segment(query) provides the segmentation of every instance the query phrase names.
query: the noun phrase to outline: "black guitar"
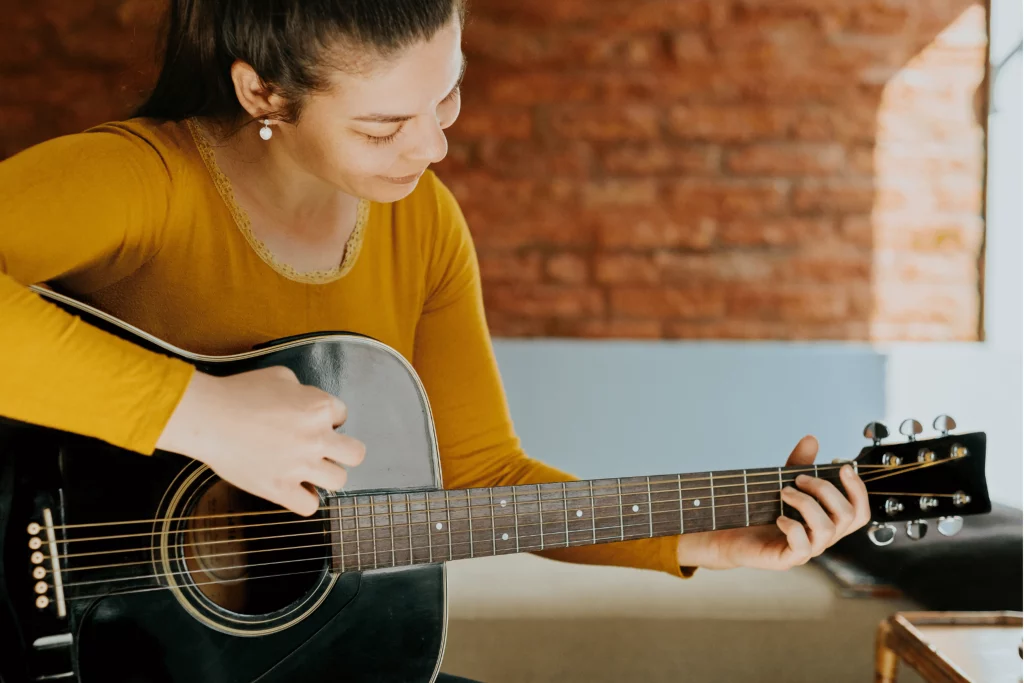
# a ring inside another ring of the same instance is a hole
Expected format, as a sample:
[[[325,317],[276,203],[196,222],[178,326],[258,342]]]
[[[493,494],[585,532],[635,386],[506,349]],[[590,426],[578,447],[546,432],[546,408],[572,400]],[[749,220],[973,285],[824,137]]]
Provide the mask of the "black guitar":
[[[5,682],[65,680],[93,683],[160,681],[179,683],[334,681],[427,683],[437,676],[446,632],[445,560],[773,523],[779,513],[798,515],[781,502],[780,490],[802,472],[837,481],[840,463],[442,491],[437,447],[428,401],[413,369],[397,352],[374,340],[353,334],[325,333],[281,340],[246,353],[216,358],[187,353],[67,297],[36,287],[36,292],[92,324],[159,352],[183,358],[209,374],[226,375],[274,365],[291,367],[301,381],[340,396],[350,408],[344,430],[365,443],[369,456],[350,475],[346,492],[321,492],[322,507],[311,519],[297,516],[227,485],[202,464],[169,452],[143,457],[88,438],[8,421],[0,429],[0,671]],[[954,534],[966,516],[991,510],[984,475],[985,433],[953,434],[951,419],[939,418],[940,437],[918,440],[919,423],[904,423],[907,442],[884,444],[885,428],[874,422],[865,433],[875,441],[853,460],[872,496],[872,538],[881,545],[891,541],[901,521],[912,535],[922,533],[925,518],[938,518],[939,533]]]

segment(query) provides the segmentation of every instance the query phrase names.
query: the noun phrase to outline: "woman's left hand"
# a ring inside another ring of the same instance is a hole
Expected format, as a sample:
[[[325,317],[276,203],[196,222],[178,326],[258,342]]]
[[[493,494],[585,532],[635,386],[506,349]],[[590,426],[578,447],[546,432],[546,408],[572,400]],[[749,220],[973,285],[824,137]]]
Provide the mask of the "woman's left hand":
[[[797,489],[787,485],[783,490],[783,501],[797,510],[803,516],[804,524],[781,515],[775,524],[684,535],[678,537],[677,557],[680,566],[696,566],[714,569],[745,567],[774,570],[785,570],[804,563],[819,555],[842,538],[865,525],[870,519],[868,495],[865,485],[848,464],[840,469],[840,477],[846,492],[845,496],[831,482],[805,475],[798,476],[795,482]],[[796,446],[787,460],[787,466],[812,465],[818,451],[818,441],[812,436],[805,436]]]

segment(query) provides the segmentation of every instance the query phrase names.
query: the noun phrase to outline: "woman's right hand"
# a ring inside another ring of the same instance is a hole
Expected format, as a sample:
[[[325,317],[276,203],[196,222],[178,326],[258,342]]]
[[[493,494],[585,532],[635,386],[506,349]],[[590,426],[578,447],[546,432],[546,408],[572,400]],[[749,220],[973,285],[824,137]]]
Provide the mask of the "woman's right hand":
[[[189,456],[206,464],[223,479],[244,490],[305,516],[313,514],[320,506],[320,499],[305,483],[333,491],[341,490],[348,475],[342,466],[357,466],[365,457],[365,446],[354,438],[335,432],[347,417],[346,407],[340,399],[318,388],[301,384],[291,370],[283,366],[275,366],[224,377],[216,377],[196,371],[186,391],[156,444],[156,448]]]

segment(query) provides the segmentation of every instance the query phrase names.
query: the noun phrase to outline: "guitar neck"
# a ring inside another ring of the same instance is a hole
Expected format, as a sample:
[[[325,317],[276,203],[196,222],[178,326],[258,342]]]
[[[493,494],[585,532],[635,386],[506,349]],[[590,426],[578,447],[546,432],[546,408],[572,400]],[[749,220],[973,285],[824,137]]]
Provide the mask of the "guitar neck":
[[[438,491],[339,496],[330,500],[329,511],[333,566],[336,571],[354,571],[550,549],[770,524],[781,514],[796,517],[795,512],[782,503],[780,492],[802,472],[838,483],[839,465],[809,466],[739,470]]]

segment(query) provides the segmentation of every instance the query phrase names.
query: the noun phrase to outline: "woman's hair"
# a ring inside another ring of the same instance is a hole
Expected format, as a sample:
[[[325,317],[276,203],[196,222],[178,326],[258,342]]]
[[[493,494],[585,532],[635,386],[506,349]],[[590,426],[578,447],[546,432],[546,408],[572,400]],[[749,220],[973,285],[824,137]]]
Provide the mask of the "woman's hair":
[[[210,117],[226,122],[243,118],[244,112],[236,97],[229,67],[238,59],[250,64],[266,86],[286,101],[285,109],[270,116],[290,122],[298,119],[306,95],[326,88],[328,71],[341,65],[352,71],[364,69],[371,59],[388,57],[418,41],[429,39],[458,12],[461,20],[465,11],[465,0],[169,0],[162,68],[154,89],[133,115],[168,120],[180,120],[194,116]]]

